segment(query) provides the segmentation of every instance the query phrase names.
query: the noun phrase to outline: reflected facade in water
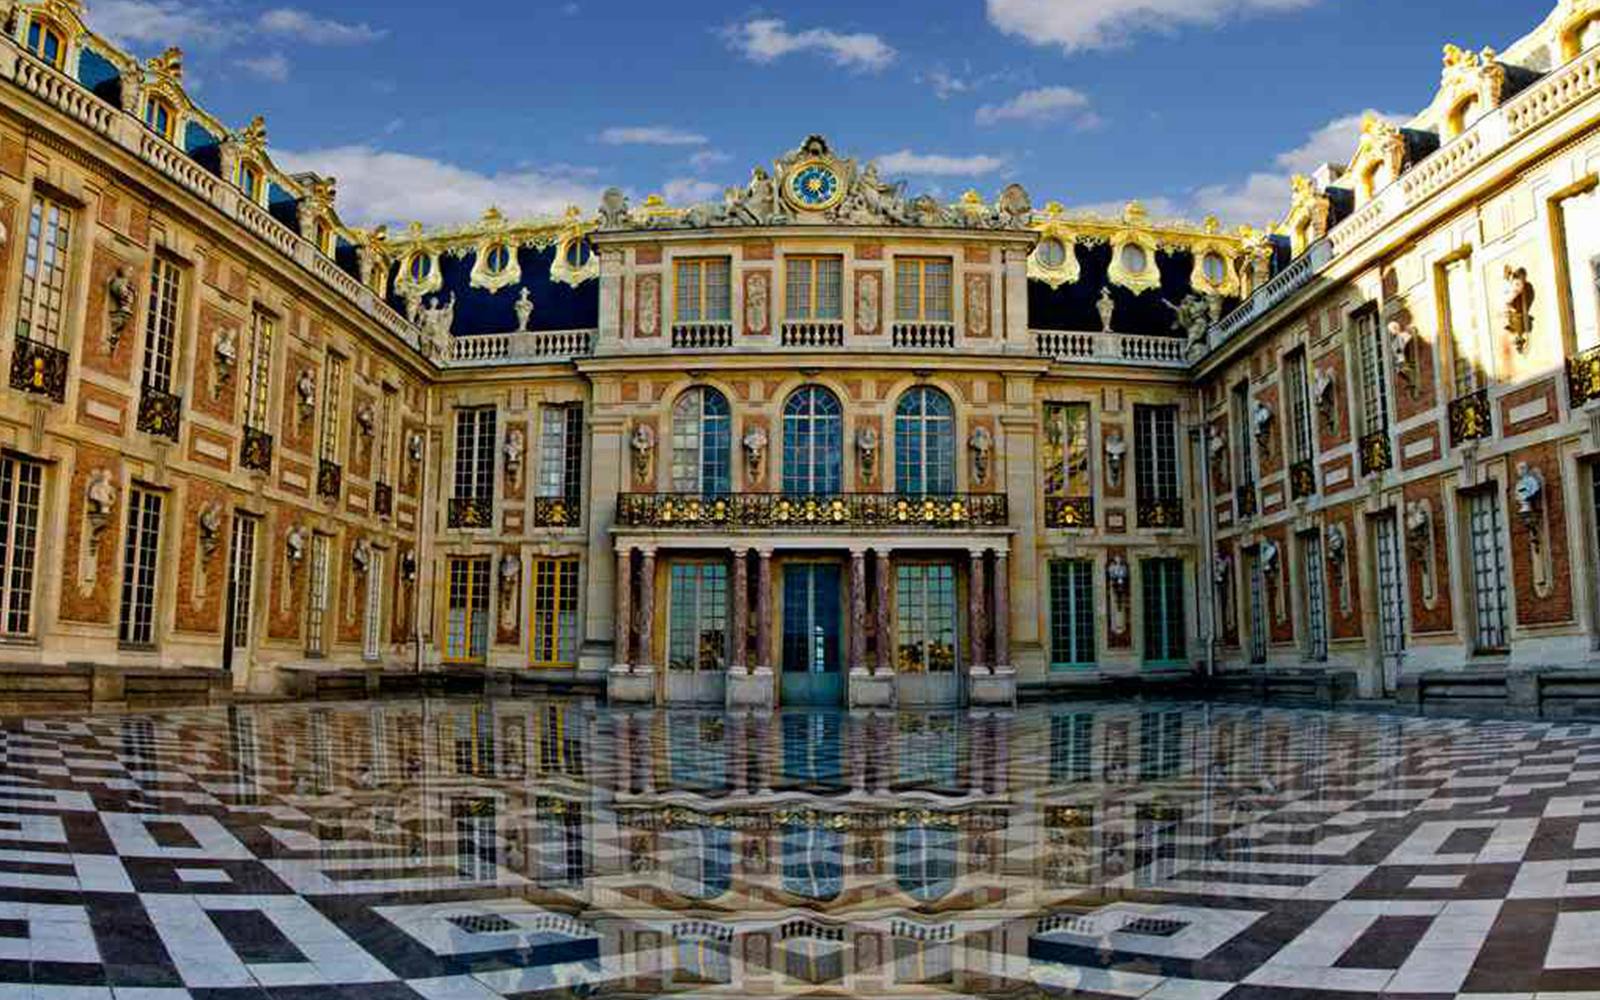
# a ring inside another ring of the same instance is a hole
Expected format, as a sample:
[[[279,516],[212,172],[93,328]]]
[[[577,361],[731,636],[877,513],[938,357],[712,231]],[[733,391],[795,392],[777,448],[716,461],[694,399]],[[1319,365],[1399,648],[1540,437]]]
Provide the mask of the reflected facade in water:
[[[26,967],[33,980],[197,989],[394,983],[423,996],[481,996],[576,986],[600,996],[673,993],[996,996],[1079,989],[1123,995],[1244,997],[1253,987],[1366,993],[1600,988],[1600,960],[1591,947],[1600,898],[1588,898],[1600,867],[1600,728],[1568,724],[1474,723],[1196,705],[1086,706],[991,714],[724,713],[603,709],[587,702],[505,700],[281,707],[6,724],[8,839],[23,841],[0,857],[5,896],[82,912],[83,949],[64,964]],[[138,966],[120,964],[130,935],[150,945]]]

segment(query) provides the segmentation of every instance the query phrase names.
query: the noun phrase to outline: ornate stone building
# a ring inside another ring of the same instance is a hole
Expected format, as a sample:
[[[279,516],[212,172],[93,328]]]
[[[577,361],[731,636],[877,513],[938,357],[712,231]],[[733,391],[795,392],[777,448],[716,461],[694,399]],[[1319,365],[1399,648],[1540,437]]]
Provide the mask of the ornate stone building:
[[[459,229],[357,230],[339,221],[333,179],[276,168],[261,120],[231,130],[188,99],[177,50],[142,64],[92,32],[77,0],[41,0],[12,7],[0,52],[0,320],[8,387],[0,404],[0,649],[7,699],[116,702],[221,688],[269,693],[461,680],[591,686],[615,700],[745,705],[1006,703],[1121,678],[1172,678],[1254,664],[1355,676],[1362,692],[1541,694],[1522,667],[1582,666],[1595,636],[1594,427],[1572,418],[1598,395],[1595,180],[1600,80],[1595,5],[1568,0],[1505,54],[1448,49],[1439,96],[1403,127],[1371,121],[1350,164],[1296,179],[1288,218],[1265,233],[1150,219],[1137,203],[1111,219],[1033,203],[1019,186],[949,204],[907,192],[813,135],[713,204],[679,208],[610,191],[595,213],[516,221],[493,210]]]

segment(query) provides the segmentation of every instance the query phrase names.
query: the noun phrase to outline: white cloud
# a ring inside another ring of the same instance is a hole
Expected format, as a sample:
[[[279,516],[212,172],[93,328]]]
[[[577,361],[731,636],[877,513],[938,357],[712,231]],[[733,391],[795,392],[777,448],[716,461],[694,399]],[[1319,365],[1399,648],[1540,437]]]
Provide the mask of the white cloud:
[[[271,53],[258,56],[238,59],[238,65],[254,76],[267,81],[278,83],[288,82],[290,67],[288,59],[281,53]]]
[[[596,137],[599,142],[610,145],[643,145],[666,146],[703,145],[708,142],[707,136],[674,127],[658,125],[639,126],[614,126],[603,129]]]
[[[951,73],[942,69],[934,69],[918,82],[925,82],[931,85],[937,98],[941,100],[945,100],[954,95],[967,92],[973,85],[969,79]]]
[[[1287,210],[1290,196],[1289,177],[1295,173],[1310,173],[1327,162],[1347,166],[1359,144],[1362,119],[1371,111],[1338,117],[1312,131],[1301,145],[1274,156],[1275,170],[1253,172],[1239,183],[1207,185],[1196,190],[1192,198],[1196,212],[1212,214],[1227,222],[1257,225],[1282,219]],[[1376,113],[1389,121],[1402,122],[1409,116],[1397,114]]]
[[[310,44],[339,45],[363,44],[379,40],[387,35],[387,30],[374,28],[365,23],[352,24],[319,17],[302,10],[284,7],[271,9],[261,15],[257,23],[261,30],[271,34],[292,38]]]
[[[711,149],[705,149],[692,154],[688,159],[689,165],[697,171],[703,171],[730,160],[731,156],[723,151]]]
[[[87,15],[90,29],[124,45],[214,47],[228,44],[238,36],[238,25],[220,17],[216,11],[180,0],[98,0]]]
[[[692,204],[719,199],[723,191],[723,187],[714,183],[697,178],[678,177],[666,181],[662,189],[663,198],[670,204],[681,205]]]
[[[1099,119],[1092,109],[1089,97],[1075,88],[1064,86],[1049,86],[1024,91],[1001,103],[981,106],[976,110],[975,119],[979,125],[991,125],[1008,121],[1047,122],[1071,119],[1079,128],[1087,128],[1099,124]]]
[[[1169,33],[1188,25],[1215,25],[1229,18],[1298,9],[1314,5],[1319,0],[986,0],[988,19],[997,29],[1037,45],[1057,45],[1069,52],[1107,48],[1127,44],[1134,36],[1145,33]]]
[[[512,217],[559,214],[570,204],[591,207],[599,203],[601,187],[539,170],[519,170],[485,174],[432,158],[378,149],[364,144],[301,151],[273,150],[274,162],[289,172],[312,171],[338,179],[338,213],[350,224],[404,223],[414,219],[428,225],[457,224],[479,218],[487,207],[494,204]]]
[[[905,174],[921,176],[979,176],[995,172],[1005,164],[1003,159],[990,155],[969,155],[965,156],[917,153],[907,149],[878,156],[876,161],[881,171],[887,174]]]
[[[897,52],[877,35],[868,33],[842,33],[824,27],[791,32],[782,19],[760,18],[725,27],[722,34],[730,46],[755,63],[768,63],[791,53],[813,51],[822,54],[839,66],[860,70],[874,71],[883,69],[893,61]]]
[[[1165,196],[1155,196],[1137,199],[1151,217],[1158,219],[1182,217],[1185,210],[1174,200]],[[1071,212],[1083,212],[1105,217],[1120,218],[1129,202],[1126,198],[1122,200],[1080,204],[1074,203],[1067,206]]]

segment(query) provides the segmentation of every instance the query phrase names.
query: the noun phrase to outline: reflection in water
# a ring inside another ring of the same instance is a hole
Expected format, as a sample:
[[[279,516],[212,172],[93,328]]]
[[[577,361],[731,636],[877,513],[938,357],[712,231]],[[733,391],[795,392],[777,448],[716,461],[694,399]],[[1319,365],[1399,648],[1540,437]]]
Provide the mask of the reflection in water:
[[[1368,876],[1385,854],[1453,806],[1439,769],[1490,766],[1557,739],[1599,756],[1586,727],[1454,722],[1207,706],[1063,706],[994,714],[792,712],[765,716],[686,711],[610,711],[583,700],[278,706],[85,721],[77,739],[112,751],[132,779],[117,810],[213,814],[292,893],[378,915],[440,963],[433,975],[473,975],[498,993],[580,984],[598,995],[705,991],[758,996],[826,988],[847,994],[1008,995],[1040,987],[1216,997],[1254,973]],[[207,792],[192,800],[169,792],[178,773]]]

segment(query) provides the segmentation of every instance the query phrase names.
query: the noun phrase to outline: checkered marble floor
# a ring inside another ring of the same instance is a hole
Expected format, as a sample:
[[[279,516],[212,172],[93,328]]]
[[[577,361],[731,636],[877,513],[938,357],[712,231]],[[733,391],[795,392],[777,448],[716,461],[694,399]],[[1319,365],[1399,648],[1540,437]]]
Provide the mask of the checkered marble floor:
[[[1078,996],[1171,998],[1424,997],[1600,997],[1600,725],[1419,719],[1197,705],[1070,705],[1008,713],[727,715],[693,711],[611,712],[583,701],[359,703],[0,721],[0,1000],[301,998],[475,1000],[500,996]]]

